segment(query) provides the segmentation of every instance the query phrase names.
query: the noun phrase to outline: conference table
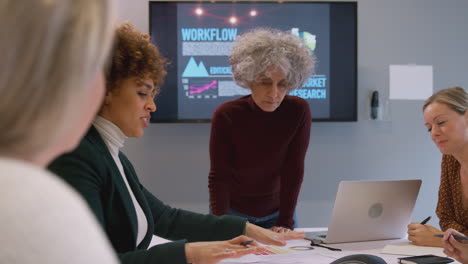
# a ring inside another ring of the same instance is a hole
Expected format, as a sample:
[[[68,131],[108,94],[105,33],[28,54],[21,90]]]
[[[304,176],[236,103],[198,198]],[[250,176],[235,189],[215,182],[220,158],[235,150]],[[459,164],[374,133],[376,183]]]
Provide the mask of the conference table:
[[[389,264],[395,264],[399,263],[398,258],[407,256],[409,255],[387,254],[380,253],[386,245],[408,242],[404,237],[403,239],[383,240],[375,241],[357,242],[326,245],[328,246],[341,249],[343,251],[333,251],[325,248],[313,246],[311,249],[310,245],[310,241],[304,239],[288,241],[286,247],[273,247],[265,246],[272,251],[272,255],[266,256],[258,256],[250,255],[237,259],[228,259],[220,262],[224,264],[248,263],[257,263],[255,264],[267,263],[271,264],[278,263],[292,264],[296,263],[313,264],[328,264],[335,260],[345,256],[356,254],[367,254],[379,256]],[[328,230],[325,228],[297,228],[296,230],[300,231],[311,232]],[[152,241],[151,246],[169,241],[155,236]],[[296,248],[298,252],[293,252]],[[454,264],[459,263],[454,260]]]

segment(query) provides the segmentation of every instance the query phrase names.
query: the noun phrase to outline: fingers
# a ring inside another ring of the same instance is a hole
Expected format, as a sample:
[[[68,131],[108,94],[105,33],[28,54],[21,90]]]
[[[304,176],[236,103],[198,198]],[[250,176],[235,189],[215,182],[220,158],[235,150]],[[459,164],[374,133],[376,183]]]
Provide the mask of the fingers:
[[[419,236],[413,235],[409,235],[408,238],[408,240],[412,242],[412,244],[417,245],[422,245],[422,238]]]
[[[273,226],[271,229],[271,231],[279,233],[283,233],[293,231],[290,229],[285,227],[277,226]]]
[[[240,235],[240,236],[234,238],[228,241],[230,242],[228,243],[240,245],[241,243],[251,240],[251,238],[247,236],[244,235]]]
[[[286,234],[289,234],[287,233],[282,233],[284,234],[276,233],[271,234],[273,235],[268,236],[268,240],[266,244],[269,244],[279,246],[285,246],[286,244],[285,239],[282,237]]]
[[[453,255],[453,253],[455,250],[455,249],[448,238],[447,240],[445,239],[443,239],[442,243],[444,248],[444,252],[446,250],[452,253]]]
[[[276,245],[283,246],[286,244],[286,240],[302,239],[305,237],[305,233],[304,232],[292,231],[288,231],[290,232],[277,233],[279,234],[275,236],[271,236],[273,243],[270,243]]]
[[[444,248],[443,253],[452,258],[454,258],[459,261],[461,262],[460,259],[460,255],[458,254],[454,251],[450,251],[446,249],[445,250]]]
[[[426,235],[430,233],[427,232],[430,232],[428,228],[426,226],[419,224],[415,224],[411,226],[411,227],[407,232],[408,236],[420,236],[426,234]],[[434,234],[430,234],[431,236]]]
[[[263,244],[282,246],[286,245],[286,243],[282,237],[282,235],[283,234],[274,232],[268,229],[265,229],[261,227],[254,225],[250,223],[247,223],[246,234],[249,237],[251,237]]]
[[[468,242],[468,241],[464,240],[458,240],[454,237],[457,236],[464,236],[464,234],[456,230],[452,229],[448,229],[444,234],[442,242],[443,242],[444,246],[447,245],[447,247],[454,247],[459,248],[463,246],[464,248],[468,247],[466,245]]]
[[[274,225],[271,229],[271,231],[279,233],[278,231],[282,228],[281,227],[275,226]]]
[[[228,243],[241,249],[248,247],[260,247],[260,244],[255,240],[251,238],[244,235],[242,235],[228,241]]]
[[[221,259],[228,258],[235,258],[250,254],[264,251],[264,249],[260,247],[248,247],[250,248],[242,247],[244,248],[236,249],[226,248],[221,251],[214,254],[215,257],[221,260]]]
[[[450,228],[446,231],[446,235],[448,236],[455,235],[464,236],[464,234],[454,229]]]
[[[245,249],[249,249],[249,251],[255,251],[263,247],[257,246],[250,246],[232,245],[226,245],[223,250],[226,251],[244,251]]]
[[[262,247],[258,246],[249,246],[247,247],[239,245],[227,243],[226,247],[219,249],[222,250],[213,254],[213,255],[217,260],[221,260],[227,258],[237,258],[245,255],[264,252],[266,249]],[[237,237],[236,239],[240,238],[241,237]]]
[[[231,240],[225,241],[199,242],[186,243],[185,246],[186,259],[188,263],[198,263],[213,264],[217,263],[223,259],[228,258],[237,258],[248,254],[265,252],[266,248],[260,247],[257,243],[246,236],[240,236]],[[240,243],[248,241],[253,241],[245,246]]]
[[[445,233],[442,241],[443,243],[444,251],[443,251],[446,255],[455,259],[459,262],[461,263],[465,263],[466,261],[466,257],[462,256],[464,251],[466,251],[467,247],[464,243],[459,241],[455,239],[453,235],[459,235],[463,236],[463,234],[453,229],[448,229]]]
[[[233,258],[239,255],[240,254],[235,251],[231,250],[223,250],[225,251],[218,252],[213,254],[214,256],[217,260],[221,260],[227,258]]]
[[[284,239],[288,240],[299,239],[303,239],[305,236],[305,232],[291,231],[290,232],[283,234]]]
[[[408,229],[415,229],[422,226],[420,223],[412,223],[408,225]]]
[[[425,230],[429,230],[428,226],[420,224],[421,223],[413,223],[408,225],[408,232],[410,231],[414,231],[418,230],[422,231]]]
[[[447,248],[444,248],[443,252],[448,256],[455,259],[461,263],[464,263],[461,257],[460,251],[456,250],[458,249],[452,248],[452,250],[448,250]]]
[[[448,243],[449,238],[452,237],[452,234],[456,234],[457,232],[456,230],[449,228],[444,234],[443,238],[443,242],[447,242]]]
[[[455,248],[459,249],[465,245],[461,242],[455,239],[454,236],[450,235],[450,236],[447,241]]]
[[[424,225],[425,227],[426,228],[430,231],[436,233],[441,231],[435,227],[431,225]]]
[[[288,228],[284,227],[277,226],[273,226],[271,229],[271,231],[278,233],[282,233],[291,232],[292,230]]]

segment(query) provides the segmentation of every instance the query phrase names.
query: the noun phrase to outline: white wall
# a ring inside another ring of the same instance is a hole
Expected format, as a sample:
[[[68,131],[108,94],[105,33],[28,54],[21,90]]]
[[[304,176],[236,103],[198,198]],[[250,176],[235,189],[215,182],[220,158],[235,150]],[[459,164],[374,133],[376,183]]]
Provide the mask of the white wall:
[[[342,180],[371,179],[402,179],[419,178],[424,180],[413,217],[414,221],[420,221],[429,215],[434,216],[439,180],[441,155],[431,141],[424,126],[421,111],[422,101],[391,101],[391,122],[369,122],[366,117],[368,96],[371,90],[379,90],[381,94],[388,94],[389,83],[388,64],[403,64],[414,63],[434,66],[434,85],[437,90],[456,85],[468,87],[468,35],[466,31],[468,24],[468,0],[358,0],[358,99],[359,109],[358,122],[313,123],[309,150],[306,159],[306,171],[298,206],[298,217],[300,226],[326,226],[330,216],[338,183]],[[142,182],[159,198],[173,206],[200,212],[208,212],[208,199],[207,178],[209,166],[208,145],[210,124],[152,124],[142,139],[130,139],[123,150],[134,164]],[[130,20],[140,29],[148,33],[148,0],[119,0],[121,19]]]

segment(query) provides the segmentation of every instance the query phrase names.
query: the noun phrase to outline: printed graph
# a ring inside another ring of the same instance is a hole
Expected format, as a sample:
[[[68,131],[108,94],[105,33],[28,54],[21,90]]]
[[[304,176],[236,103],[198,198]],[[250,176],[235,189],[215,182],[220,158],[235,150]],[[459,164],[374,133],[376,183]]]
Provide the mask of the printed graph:
[[[255,253],[255,255],[269,255],[288,254],[295,253],[299,251],[309,251],[314,249],[313,247],[309,246],[293,246],[288,248],[284,248],[273,246],[266,246],[266,251],[261,253]]]
[[[306,251],[313,250],[314,248],[310,246],[294,246],[289,248],[290,250],[299,251]]]
[[[282,248],[274,246],[266,246],[266,251],[261,253],[255,253],[255,255],[272,255],[283,254],[287,254],[291,253],[291,252]]]

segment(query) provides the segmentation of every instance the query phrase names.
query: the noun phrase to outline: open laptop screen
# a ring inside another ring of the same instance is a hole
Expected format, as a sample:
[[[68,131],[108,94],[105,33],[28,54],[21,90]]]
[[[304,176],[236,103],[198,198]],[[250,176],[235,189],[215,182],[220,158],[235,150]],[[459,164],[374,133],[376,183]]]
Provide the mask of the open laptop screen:
[[[312,239],[321,240],[325,243],[336,243],[377,240],[394,239],[403,238],[406,234],[407,226],[410,221],[411,217],[421,184],[421,180],[392,180],[388,181],[344,181],[340,182],[332,214],[327,233],[322,232],[318,233],[306,233],[306,238]]]

